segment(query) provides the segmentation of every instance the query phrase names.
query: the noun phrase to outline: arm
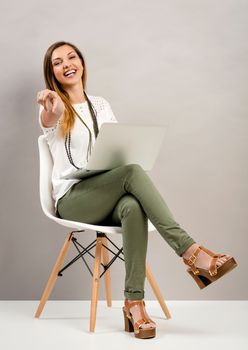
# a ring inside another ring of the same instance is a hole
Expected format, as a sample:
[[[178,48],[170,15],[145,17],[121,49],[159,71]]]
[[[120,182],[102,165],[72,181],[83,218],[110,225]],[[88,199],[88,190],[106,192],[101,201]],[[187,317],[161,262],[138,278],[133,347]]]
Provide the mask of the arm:
[[[46,89],[41,91],[40,91],[37,96],[37,102],[44,107],[44,108],[41,113],[40,120],[41,118],[41,124],[46,128],[52,127],[56,124],[58,120],[62,115],[63,113],[65,108],[63,102],[60,97],[55,91],[51,91],[51,90]]]

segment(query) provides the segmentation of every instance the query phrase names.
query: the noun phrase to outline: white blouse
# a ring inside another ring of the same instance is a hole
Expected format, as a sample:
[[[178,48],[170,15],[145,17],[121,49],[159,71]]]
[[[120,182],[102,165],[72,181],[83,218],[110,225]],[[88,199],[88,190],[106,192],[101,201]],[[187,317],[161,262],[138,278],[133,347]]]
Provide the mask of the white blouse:
[[[53,160],[52,181],[53,190],[52,195],[54,199],[56,208],[58,200],[68,191],[73,184],[84,180],[73,179],[67,180],[61,178],[64,176],[76,170],[71,164],[68,159],[65,147],[65,139],[60,135],[59,128],[59,120],[55,126],[47,128],[42,125],[40,116],[44,107],[40,104],[39,115],[39,123],[48,143]],[[71,146],[70,144],[71,153],[74,164],[78,167],[85,167],[87,163],[87,154],[89,139],[89,131],[80,120],[77,116],[75,122],[73,129],[71,131]],[[99,129],[104,122],[117,122],[110,105],[107,100],[102,97],[88,95],[89,98],[97,112],[97,120]],[[92,119],[87,102],[76,104],[72,104],[74,108],[87,125],[91,131],[92,137],[92,146],[95,142],[95,138]]]

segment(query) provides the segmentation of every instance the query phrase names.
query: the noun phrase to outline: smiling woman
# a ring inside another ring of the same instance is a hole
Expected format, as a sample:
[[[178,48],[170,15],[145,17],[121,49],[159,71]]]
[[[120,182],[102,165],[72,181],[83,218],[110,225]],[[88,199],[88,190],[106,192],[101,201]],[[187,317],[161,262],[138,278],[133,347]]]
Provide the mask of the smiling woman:
[[[221,277],[237,265],[235,260],[229,255],[214,253],[198,244],[175,220],[164,200],[143,168],[137,164],[128,164],[109,170],[86,179],[77,179],[65,180],[62,175],[73,172],[74,168],[81,168],[86,166],[90,149],[94,141],[91,136],[93,132],[96,140],[101,125],[105,122],[117,122],[109,103],[102,96],[88,96],[85,91],[86,87],[86,65],[82,54],[78,48],[69,42],[57,42],[49,47],[44,58],[44,74],[46,89],[38,93],[37,102],[41,105],[39,119],[41,127],[45,135],[52,154],[53,161],[52,181],[56,212],[61,218],[90,224],[122,226],[126,274],[124,294],[125,298],[123,309],[125,330],[135,332],[135,336],[139,338],[150,338],[156,335],[156,324],[149,317],[145,310],[144,295],[144,288],[146,273],[146,257],[148,237],[148,218],[162,237],[189,268],[188,271],[200,288],[204,288]]]
[[[81,119],[77,111],[74,106],[87,101],[93,124],[93,129],[95,138],[97,137],[99,130],[96,115],[96,111],[91,101],[88,97],[85,91],[86,87],[87,74],[85,60],[79,49],[73,44],[66,42],[57,42],[50,46],[45,54],[43,66],[45,81],[47,89],[40,92],[38,98],[38,102],[45,107],[41,114],[41,122],[44,127],[53,127],[59,125],[59,129],[61,136],[66,138],[66,142],[70,142],[70,134],[75,122],[77,116],[88,130],[89,138],[87,156],[88,159],[93,146],[92,130],[82,117]],[[70,157],[71,163],[74,165],[71,155]],[[49,102],[51,106],[51,110],[49,110]]]
[[[75,50],[71,50],[71,48],[68,44],[63,46],[59,47],[53,51],[52,57],[52,61],[54,74],[57,80],[61,82],[61,84],[71,84],[72,82],[67,79],[75,78],[74,79],[73,83],[79,80],[79,81],[82,86],[82,82],[81,78],[83,74],[83,67],[82,62],[79,56]],[[71,101],[76,103],[78,101]],[[82,88],[83,91],[83,85]]]

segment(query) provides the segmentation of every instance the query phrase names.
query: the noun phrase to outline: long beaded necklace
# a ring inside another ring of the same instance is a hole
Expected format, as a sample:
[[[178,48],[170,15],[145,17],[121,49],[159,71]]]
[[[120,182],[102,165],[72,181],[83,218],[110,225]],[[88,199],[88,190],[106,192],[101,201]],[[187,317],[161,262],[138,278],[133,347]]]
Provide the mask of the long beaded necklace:
[[[84,91],[84,96],[85,94],[86,99],[90,112],[93,122],[95,137],[96,138],[99,132],[99,130],[96,115],[98,114],[97,113],[93,105]],[[76,169],[80,169],[80,167],[76,166],[72,158],[71,151],[71,132],[69,132],[65,137],[65,148],[68,159],[71,165],[73,165]],[[91,153],[92,137],[91,132],[88,126],[87,125],[82,119],[75,109],[73,107],[74,111],[82,123],[85,125],[89,132],[89,141],[87,153],[87,160],[88,162],[89,149]]]

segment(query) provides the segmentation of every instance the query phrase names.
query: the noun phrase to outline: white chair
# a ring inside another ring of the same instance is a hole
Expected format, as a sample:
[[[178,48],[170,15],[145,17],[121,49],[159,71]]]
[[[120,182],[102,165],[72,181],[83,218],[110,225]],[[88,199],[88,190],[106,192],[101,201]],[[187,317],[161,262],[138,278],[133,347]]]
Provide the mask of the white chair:
[[[80,258],[82,258],[92,275],[92,289],[90,315],[90,332],[94,332],[95,328],[98,297],[99,284],[101,276],[104,275],[106,295],[107,304],[110,308],[112,303],[111,297],[110,276],[109,266],[118,258],[125,260],[120,256],[123,255],[122,248],[120,250],[109,238],[106,234],[118,234],[122,232],[122,227],[101,226],[66,220],[57,217],[55,213],[54,202],[51,194],[52,192],[51,175],[53,163],[52,157],[44,135],[41,135],[38,139],[40,162],[40,200],[42,209],[45,215],[52,220],[63,226],[69,227],[75,230],[68,233],[58,256],[55,264],[41,298],[39,305],[34,317],[39,317],[52,291],[58,276],[61,276],[64,270]],[[159,303],[167,319],[171,318],[170,314],[163,297],[152,274],[148,265],[146,265],[146,276]],[[97,236],[95,240],[86,248],[79,244],[74,236],[76,232],[82,232],[86,229],[96,231]],[[69,249],[72,242],[79,253],[75,258],[62,269],[61,268]],[[84,258],[85,253],[94,258],[94,263],[93,274],[89,267]],[[117,250],[116,254],[107,246],[109,241]],[[154,231],[155,229],[149,220],[148,225],[148,231]],[[109,260],[109,251],[114,255],[113,259]],[[95,246],[95,256],[90,252]],[[100,271],[101,265],[104,270],[100,276]],[[82,252],[79,248],[83,248]]]

